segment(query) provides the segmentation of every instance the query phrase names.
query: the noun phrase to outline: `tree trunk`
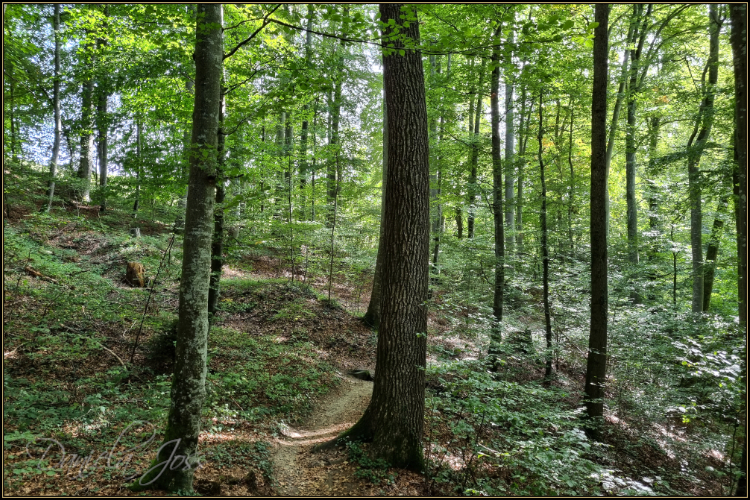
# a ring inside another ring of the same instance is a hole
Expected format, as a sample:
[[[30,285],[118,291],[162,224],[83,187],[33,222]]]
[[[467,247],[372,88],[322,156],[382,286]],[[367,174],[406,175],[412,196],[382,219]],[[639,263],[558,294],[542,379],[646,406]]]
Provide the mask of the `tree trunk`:
[[[404,57],[394,53],[383,56],[384,83],[388,113],[388,169],[386,195],[381,321],[377,351],[377,366],[371,403],[358,423],[343,435],[373,441],[372,449],[376,457],[382,458],[392,466],[420,470],[424,467],[422,451],[426,354],[427,308],[424,303],[427,299],[429,252],[429,148],[424,79],[420,53],[406,49]],[[399,26],[402,4],[380,4],[382,22],[394,19]],[[418,43],[420,25],[414,21],[399,31]],[[394,50],[403,49],[402,41],[386,33],[383,40],[394,45]],[[406,6],[404,13],[417,13]]]
[[[306,197],[305,193],[308,171],[308,161],[307,157],[309,121],[307,115],[310,108],[309,104],[305,104],[302,109],[304,118],[301,125],[300,148],[299,177],[300,175],[300,220],[305,220],[306,216]],[[307,15],[307,30],[305,48],[305,60],[309,65],[311,56],[312,34],[311,30],[314,18],[314,4],[308,4]]]
[[[608,30],[609,4],[595,4],[595,21],[599,23],[595,30],[593,57],[594,72],[593,79],[591,128],[592,132],[591,143],[590,232],[591,236],[591,320],[585,384],[585,401],[588,418],[592,424],[587,431],[590,437],[599,438],[599,428],[603,414],[604,383],[606,372],[608,305],[607,270],[607,201],[606,124],[607,102]]]
[[[515,176],[515,159],[514,88],[512,76],[506,73],[505,78],[505,107],[506,111],[505,126],[505,222],[506,230],[505,234],[506,238],[505,245],[509,256],[513,256],[515,252],[514,240],[516,236],[515,231],[515,198],[514,194]],[[514,32],[511,28],[508,38],[508,42],[511,46],[514,42]],[[512,15],[515,22],[515,10]]]
[[[623,61],[621,67],[621,72],[620,81],[613,111],[606,151],[606,159],[607,177],[608,179],[611,160],[619,119],[619,115],[625,95],[625,91],[629,67],[628,63],[631,50],[628,48],[635,42],[636,30],[643,7],[641,4],[633,4],[633,13],[629,25],[628,33],[626,39],[626,47],[623,53]],[[607,200],[606,209],[608,215],[609,213],[609,207],[608,184],[607,185]],[[609,218],[607,215],[607,225]]]
[[[340,142],[339,133],[342,95],[342,87],[344,75],[344,57],[343,53],[345,49],[344,41],[341,39],[339,50],[341,51],[335,72],[334,86],[331,117],[331,133],[330,144],[332,147],[332,158],[328,160],[327,179],[327,187],[328,203],[330,208],[327,219],[328,228],[332,225],[333,217],[333,208],[339,187],[337,167],[338,152],[340,149]],[[348,6],[344,5],[344,20],[348,15]]]
[[[187,184],[187,175],[189,171],[190,138],[190,130],[186,127],[183,139],[183,148],[184,164],[187,168],[183,167],[181,179],[184,179],[185,192],[178,200],[177,206],[178,208],[178,213],[174,225],[174,231],[181,234],[184,230],[184,219],[188,193]],[[185,80],[185,89],[188,93],[192,93],[194,88],[194,82],[190,79]]]
[[[732,47],[735,84],[735,148],[737,158],[733,181],[734,187],[734,199],[737,241],[738,269],[738,296],[739,300],[738,309],[740,329],[745,331],[746,339],[747,315],[747,175],[747,88],[746,84],[747,72],[747,33],[746,4],[732,4],[730,8],[731,28],[731,43]]]
[[[491,77],[491,115],[493,182],[493,202],[492,206],[494,222],[494,240],[495,246],[494,251],[495,261],[493,307],[494,322],[492,327],[490,343],[490,353],[493,358],[501,339],[501,326],[503,315],[503,300],[505,269],[505,258],[503,216],[503,186],[501,157],[499,97],[500,57],[500,45],[501,25],[499,25],[494,34],[495,43],[491,57],[492,72]]]
[[[61,4],[54,4],[53,28],[55,40],[54,59],[53,101],[54,119],[54,138],[51,162],[50,163],[50,176],[47,193],[48,201],[46,211],[49,212],[52,206],[55,190],[55,180],[60,148],[62,127],[61,119],[60,96],[60,52],[61,46],[59,33]]]
[[[568,198],[568,227],[569,235],[568,235],[570,251],[574,251],[574,237],[572,217],[574,209],[575,197],[575,176],[574,167],[572,159],[573,143],[574,113],[573,98],[571,93],[569,102],[570,110],[570,125],[568,147],[568,160],[570,179]]]
[[[628,260],[634,267],[639,264],[638,242],[636,186],[636,95],[639,89],[638,80],[638,68],[644,43],[647,34],[646,23],[652,9],[652,4],[648,4],[646,15],[639,19],[633,34],[634,39],[638,38],[638,46],[631,51],[631,64],[629,70],[630,74],[628,90],[627,119],[625,145],[626,155],[626,189]],[[634,292],[631,296],[636,305],[642,301],[639,293]]]
[[[217,176],[214,212],[214,224],[211,248],[211,269],[208,298],[208,311],[210,320],[216,314],[220,292],[220,282],[223,264],[224,222],[225,212],[223,204],[225,200],[225,190],[223,169],[225,161],[225,141],[224,126],[226,110],[224,88],[222,88],[219,106],[219,122],[217,136],[217,167],[216,172]]]
[[[142,153],[143,155],[142,146],[142,126],[140,120],[137,119],[136,124],[136,187],[135,198],[133,208],[133,217],[136,218],[138,212],[140,200],[140,190],[142,178],[143,164]]]
[[[207,308],[210,271],[210,262],[216,178],[216,154],[219,123],[223,50],[222,35],[222,4],[199,4],[196,29],[197,35],[194,59],[196,63],[196,88],[191,145],[189,191],[186,215],[186,232],[190,237],[184,239],[179,301],[179,319],[177,332],[175,372],[172,379],[171,402],[163,445],[149,471],[137,482],[133,484],[133,490],[148,487],[177,491],[192,492],[193,470],[198,465],[195,460],[201,423],[201,414],[205,393],[208,320]],[[183,456],[182,463],[173,463],[179,461],[175,455]]]
[[[723,216],[727,208],[728,202],[728,196],[723,196],[719,202],[713,224],[706,255],[704,271],[703,311],[706,312],[709,310],[715,274],[715,266],[719,248],[719,244],[724,224]]]
[[[381,221],[380,225],[378,247],[371,296],[367,311],[363,318],[364,322],[368,325],[374,328],[379,328],[380,322],[380,307],[381,299],[382,279],[383,257],[385,252],[383,247],[385,224],[385,191],[387,182],[388,150],[388,124],[386,103],[384,99],[383,104],[383,172],[381,196]]]
[[[515,202],[516,207],[516,245],[519,258],[523,255],[524,251],[523,214],[524,172],[526,161],[525,156],[528,137],[528,126],[533,108],[533,101],[526,116],[526,87],[522,87],[522,95],[521,100],[522,106],[519,127],[518,171],[517,176],[517,194]]]
[[[99,185],[101,189],[101,198],[100,211],[106,211],[106,192],[108,168],[108,134],[109,120],[107,108],[107,103],[109,95],[109,83],[106,75],[99,76],[99,85],[97,89],[97,115],[96,119],[97,123],[98,135]],[[97,45],[100,49],[108,44],[106,39],[97,39]],[[109,17],[109,6],[105,3],[102,10],[105,17]]]
[[[467,218],[467,224],[468,238],[473,239],[475,232],[475,208],[477,193],[477,171],[480,139],[479,132],[483,91],[483,79],[485,67],[485,61],[483,58],[479,75],[479,82],[476,93],[476,100],[473,137],[471,138],[470,165],[470,174],[468,190],[469,206]],[[471,130],[471,121],[470,123],[470,132]]]
[[[430,150],[430,195],[431,217],[431,232],[433,243],[433,256],[431,268],[434,274],[440,274],[437,268],[442,216],[439,200],[440,196],[440,170],[439,161],[437,153],[437,145],[439,141],[438,134],[438,127],[437,118],[430,119],[429,130],[432,141],[432,146]],[[430,63],[430,85],[433,89],[436,85],[436,75],[441,74],[440,62],[435,55],[430,55],[429,59]]]
[[[94,83],[93,77],[89,77],[83,84],[82,91],[82,116],[81,121],[83,129],[80,139],[81,148],[78,172],[78,177],[83,180],[81,190],[81,200],[85,202],[90,202],[90,188],[93,160],[92,155],[94,148],[94,137],[93,133],[94,125],[93,101]]]
[[[704,286],[703,281],[702,218],[701,185],[699,165],[702,154],[710,134],[714,118],[713,108],[715,89],[718,79],[719,35],[720,27],[718,20],[718,13],[716,4],[710,4],[709,8],[710,28],[710,46],[707,64],[708,68],[708,79],[707,86],[703,89],[704,95],[696,120],[695,127],[687,145],[688,156],[689,189],[691,212],[691,238],[693,287],[692,300],[692,313],[701,313],[703,309],[703,296]]]
[[[545,322],[546,342],[546,346],[547,352],[546,356],[545,379],[549,380],[552,375],[552,334],[550,314],[549,295],[549,259],[548,242],[547,219],[547,197],[543,156],[543,90],[540,89],[539,96],[539,110],[538,149],[542,203],[540,214],[541,240],[541,247],[543,271],[542,275],[543,283],[543,298]]]

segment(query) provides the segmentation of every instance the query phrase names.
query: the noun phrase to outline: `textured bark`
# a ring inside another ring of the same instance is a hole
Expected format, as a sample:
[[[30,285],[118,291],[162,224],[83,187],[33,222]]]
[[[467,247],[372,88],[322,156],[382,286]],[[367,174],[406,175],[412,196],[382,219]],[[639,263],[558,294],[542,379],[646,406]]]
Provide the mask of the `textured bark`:
[[[95,125],[94,120],[93,102],[94,84],[94,79],[90,77],[83,83],[82,92],[82,115],[81,122],[82,130],[80,138],[80,160],[77,174],[79,178],[83,180],[81,192],[81,200],[85,202],[90,202],[90,186],[93,163],[94,137],[93,130]]]
[[[709,8],[710,28],[710,42],[709,55],[707,63],[708,71],[708,81],[696,120],[695,127],[687,145],[688,155],[689,190],[691,213],[691,239],[693,287],[692,294],[692,313],[699,313],[703,312],[703,296],[704,286],[703,281],[702,218],[701,185],[699,163],[712,128],[714,117],[713,107],[714,103],[715,88],[718,80],[719,36],[720,26],[718,22],[718,13],[716,4],[710,4]]]
[[[649,4],[645,15],[641,16],[633,34],[633,38],[638,38],[637,46],[631,51],[631,64],[629,69],[630,75],[628,89],[627,116],[626,136],[625,140],[626,174],[627,235],[628,247],[628,260],[632,265],[637,265],[639,261],[638,243],[639,244],[637,223],[638,219],[636,193],[636,113],[637,99],[636,95],[639,90],[638,73],[642,50],[647,34],[646,25],[654,4]],[[641,302],[640,293],[633,293],[632,298],[635,304]]]
[[[382,275],[384,248],[383,250],[385,222],[385,191],[387,182],[388,150],[388,130],[387,109],[385,101],[383,103],[383,172],[381,198],[381,219],[379,234],[378,248],[371,296],[367,311],[363,318],[364,322],[368,325],[374,328],[379,328],[380,322],[380,309],[382,282]]]
[[[495,43],[491,57],[492,68],[491,79],[491,123],[492,145],[493,185],[493,202],[492,206],[494,223],[494,244],[495,267],[494,278],[493,311],[494,321],[491,334],[490,347],[490,354],[493,355],[501,339],[501,324],[503,317],[503,300],[505,273],[505,245],[503,218],[503,186],[501,156],[500,125],[499,99],[500,57],[500,45],[501,25],[499,25],[494,34]]]
[[[135,198],[133,208],[133,218],[137,217],[140,201],[140,187],[141,183],[143,166],[142,155],[142,124],[138,119],[136,123],[136,187]]]
[[[705,259],[704,276],[703,309],[704,313],[709,310],[715,274],[715,267],[718,254],[720,239],[724,224],[723,216],[728,206],[728,195],[720,199],[714,220]]]
[[[548,242],[547,219],[547,195],[545,177],[545,168],[543,158],[543,90],[539,91],[539,125],[537,137],[538,141],[538,151],[540,171],[541,194],[542,200],[540,215],[541,239],[541,247],[543,271],[542,275],[543,283],[543,299],[545,322],[546,344],[547,353],[546,356],[545,379],[549,379],[552,374],[552,334],[550,314],[549,293],[549,257]]]
[[[333,158],[329,159],[327,169],[327,201],[330,208],[327,217],[327,224],[330,228],[333,222],[333,207],[336,201],[336,197],[340,183],[338,168],[338,159],[340,147],[340,140],[339,135],[342,95],[342,87],[344,76],[344,57],[343,53],[345,49],[344,41],[341,39],[339,49],[341,53],[335,70],[333,96],[331,114],[331,135],[329,144],[332,146]],[[343,15],[345,20],[348,16],[348,6],[345,5]]]
[[[308,169],[308,161],[307,156],[309,128],[309,122],[307,115],[310,108],[310,104],[306,104],[302,107],[304,118],[301,125],[299,173],[300,179],[300,220],[305,220],[306,216],[306,195],[305,190],[307,181]],[[312,36],[312,32],[307,30],[305,46],[305,60],[309,65],[311,56]],[[307,17],[307,29],[311,30],[313,25],[314,15],[314,4],[308,4]]]
[[[225,159],[225,135],[223,129],[226,109],[224,92],[222,91],[219,107],[219,124],[217,136],[217,167],[216,172],[217,176],[214,212],[214,225],[211,248],[211,272],[209,284],[208,311],[210,315],[216,314],[220,292],[220,282],[223,265],[224,227],[225,211],[223,205],[226,196],[223,175],[223,170]]]
[[[54,61],[53,98],[54,124],[54,139],[49,171],[50,175],[48,186],[47,195],[48,201],[46,211],[51,210],[55,189],[55,180],[60,148],[62,127],[61,118],[60,95],[60,50],[61,46],[59,34],[61,4],[54,4],[53,28],[55,40]]]
[[[528,138],[528,126],[533,108],[533,102],[526,116],[526,87],[522,87],[521,106],[521,113],[519,127],[519,137],[517,183],[517,193],[515,201],[516,215],[516,247],[519,258],[524,254],[523,211],[524,179],[524,172],[526,164],[525,155]]]
[[[568,218],[569,244],[571,252],[573,251],[574,247],[573,224],[573,220],[572,216],[574,211],[575,195],[575,176],[574,167],[572,159],[573,143],[574,115],[573,97],[571,94],[569,103],[570,111],[570,125],[568,145],[568,160],[570,179],[568,198]]]
[[[179,300],[179,319],[177,333],[175,370],[172,380],[171,401],[163,446],[155,459],[151,470],[132,486],[135,490],[147,487],[175,491],[192,492],[193,473],[201,421],[201,412],[205,395],[206,357],[208,326],[207,310],[216,177],[216,154],[223,52],[222,33],[222,4],[198,4],[195,53],[196,71],[196,90],[191,145],[189,187]],[[176,455],[184,457],[181,464]]]
[[[731,30],[731,39],[735,84],[735,146],[737,159],[733,181],[735,194],[734,198],[737,241],[737,253],[739,261],[738,270],[738,293],[739,301],[738,308],[740,327],[747,339],[746,327],[747,315],[747,173],[747,43],[747,6],[743,4],[732,4],[730,8]]]
[[[615,138],[619,121],[619,115],[625,95],[626,86],[628,79],[630,50],[628,48],[634,43],[635,39],[636,27],[639,21],[643,6],[642,4],[634,4],[632,16],[630,20],[628,32],[626,39],[626,47],[623,53],[623,61],[621,67],[621,72],[620,81],[611,120],[606,153],[606,158],[607,178],[609,173]],[[608,184],[607,187],[607,202],[606,209],[608,215],[609,213],[609,207]]]
[[[505,245],[508,256],[513,256],[515,252],[515,198],[514,194],[515,180],[515,132],[514,87],[511,75],[505,74],[505,81],[505,194]],[[512,45],[514,42],[514,33],[512,29],[508,36],[508,43]],[[515,11],[512,12],[513,20],[515,20]]]
[[[467,219],[467,224],[468,238],[474,238],[475,230],[475,207],[477,195],[477,172],[479,149],[479,132],[483,91],[483,82],[485,67],[485,61],[483,58],[480,70],[479,77],[479,81],[476,93],[476,100],[474,120],[473,135],[471,140],[470,163],[470,173],[468,189],[468,199],[469,205]],[[472,110],[470,104],[470,131],[471,133],[471,124]]]
[[[595,438],[599,436],[598,429],[603,413],[604,384],[606,373],[608,302],[607,275],[607,206],[606,122],[607,104],[608,26],[609,4],[595,4],[595,21],[599,23],[595,31],[593,54],[594,69],[592,98],[591,141],[590,231],[591,237],[591,313],[590,332],[585,383],[585,400],[587,415],[593,425],[588,430],[589,436]]]
[[[430,120],[429,130],[433,146],[430,150],[430,196],[431,218],[431,232],[433,244],[432,259],[432,264],[431,268],[434,274],[440,273],[437,267],[438,261],[440,235],[442,227],[442,212],[439,201],[440,197],[440,172],[439,159],[437,153],[437,145],[440,139],[438,136],[438,121],[436,117]],[[436,75],[441,73],[440,62],[435,55],[430,55],[430,85],[434,88],[435,84]]]
[[[106,210],[106,193],[108,166],[108,134],[109,120],[107,108],[107,103],[109,95],[109,84],[107,76],[103,74],[99,76],[97,92],[97,115],[96,115],[98,134],[99,185],[102,189],[101,198],[100,211]],[[107,43],[106,39],[97,39],[97,45],[99,48],[104,47]],[[109,17],[109,6],[105,4],[103,8],[103,13],[105,17]]]
[[[386,195],[381,321],[377,351],[377,366],[371,402],[360,421],[343,435],[373,441],[372,450],[376,456],[384,459],[392,466],[423,470],[422,447],[426,353],[427,310],[424,303],[427,298],[429,246],[429,145],[423,70],[420,53],[407,49],[404,56],[393,53],[384,56],[384,83],[388,113],[388,169]],[[401,23],[401,4],[380,4],[381,20],[396,19],[397,25]],[[419,36],[419,23],[411,22],[408,27],[399,31],[415,41]],[[403,43],[397,39],[388,40],[388,32],[383,37],[397,49],[403,49]]]

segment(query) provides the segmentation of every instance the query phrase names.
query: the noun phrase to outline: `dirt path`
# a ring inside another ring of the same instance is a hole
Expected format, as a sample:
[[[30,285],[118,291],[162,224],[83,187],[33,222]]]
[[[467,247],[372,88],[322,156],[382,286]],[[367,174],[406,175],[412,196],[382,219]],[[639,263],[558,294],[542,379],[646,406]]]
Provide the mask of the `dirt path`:
[[[277,447],[273,457],[275,478],[277,485],[274,492],[281,496],[307,496],[363,494],[363,490],[371,490],[373,485],[354,477],[354,467],[348,463],[346,450],[334,449],[317,453],[311,453],[312,446],[331,439],[357,421],[369,403],[371,397],[373,384],[347,376],[343,378],[341,385],[335,392],[325,398],[302,425],[297,428],[286,426],[282,431],[282,436],[273,444]]]

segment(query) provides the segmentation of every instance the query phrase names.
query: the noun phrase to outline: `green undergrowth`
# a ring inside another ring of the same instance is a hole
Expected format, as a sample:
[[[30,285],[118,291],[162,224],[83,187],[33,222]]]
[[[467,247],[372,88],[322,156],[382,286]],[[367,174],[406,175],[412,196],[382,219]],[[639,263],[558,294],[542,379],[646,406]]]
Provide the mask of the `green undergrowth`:
[[[169,249],[169,232],[131,238],[120,214],[108,212],[97,218],[56,211],[49,214],[33,212],[5,227],[4,293],[4,484],[6,491],[23,492],[32,483],[35,492],[73,494],[81,487],[64,479],[84,480],[93,493],[146,469],[159,445],[170,403],[181,251],[179,236]],[[257,303],[270,313],[263,320],[283,330],[296,332],[282,343],[275,334],[214,323],[209,333],[207,378],[202,426],[207,436],[238,435],[234,440],[209,439],[202,449],[207,461],[220,466],[253,466],[270,481],[272,477],[270,449],[261,436],[273,433],[279,421],[296,422],[309,413],[315,399],[337,385],[334,367],[319,358],[316,345],[307,340],[303,329],[293,329],[297,318],[312,319],[302,305],[309,302],[326,310],[320,296],[304,285],[289,286],[286,280],[228,280],[222,281],[221,315],[251,310]],[[128,463],[118,467],[69,462],[72,456],[92,456],[92,462],[116,443],[122,460],[125,446],[138,447]],[[130,287],[122,281],[128,261],[143,262],[148,280],[155,280],[160,264],[162,268],[152,290]]]

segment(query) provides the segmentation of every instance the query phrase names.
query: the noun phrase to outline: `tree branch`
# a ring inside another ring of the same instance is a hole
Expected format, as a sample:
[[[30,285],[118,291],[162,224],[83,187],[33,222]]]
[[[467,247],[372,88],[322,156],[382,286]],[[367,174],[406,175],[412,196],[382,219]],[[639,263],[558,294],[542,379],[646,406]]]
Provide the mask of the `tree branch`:
[[[240,48],[248,43],[271,21],[268,17],[272,14],[283,4],[277,4],[264,18],[261,26],[246,39],[238,44],[238,45],[227,54],[223,55],[223,60],[225,60],[232,56]]]

